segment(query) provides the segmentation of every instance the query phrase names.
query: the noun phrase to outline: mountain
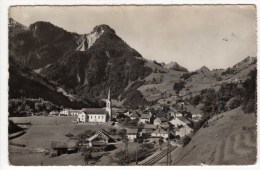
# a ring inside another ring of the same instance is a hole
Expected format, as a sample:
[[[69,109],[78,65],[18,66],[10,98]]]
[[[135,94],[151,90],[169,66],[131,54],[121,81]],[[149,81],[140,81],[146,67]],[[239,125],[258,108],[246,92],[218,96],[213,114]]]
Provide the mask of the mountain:
[[[256,64],[257,60],[257,58],[255,57],[249,56],[247,57],[243,60],[240,62],[239,62],[232,67],[232,68],[237,69],[245,69],[243,68],[250,66],[248,65]]]
[[[234,81],[243,81],[248,78],[248,74],[252,69],[256,67],[256,58],[250,57],[244,60],[231,68],[210,70],[205,66],[194,72],[189,72],[187,69],[175,62],[172,62],[166,65],[146,59],[117,35],[115,30],[107,25],[97,25],[90,33],[82,34],[71,33],[48,22],[39,21],[30,25],[27,29],[18,26],[19,31],[13,32],[9,31],[9,45],[10,57],[16,60],[24,66],[34,70],[36,74],[58,84],[62,93],[68,97],[77,95],[80,99],[88,101],[88,98],[105,98],[109,88],[111,91],[112,98],[126,105],[134,103],[135,106],[146,104],[150,105],[155,103],[172,105],[174,102],[174,95],[178,92],[174,89],[174,85],[182,80],[183,87],[178,91],[184,98],[188,98],[201,92],[201,90],[212,88],[218,89],[221,84]]]
[[[118,37],[113,29],[106,25],[99,25],[101,26],[96,26],[90,34],[81,35],[81,44],[73,50],[66,52],[63,57],[62,57],[47,67],[42,69],[41,74],[63,85],[67,89],[75,91],[77,95],[96,97],[106,97],[109,87],[113,97],[118,97],[129,83],[139,79],[143,79],[151,73],[151,69],[145,66],[145,61],[139,53],[128,45],[119,37]]]
[[[43,67],[56,61],[64,55],[64,53],[70,50],[74,50],[77,45],[77,35],[74,33],[70,33],[66,31],[61,28],[55,26],[48,22],[37,22],[31,25],[30,25],[28,29],[24,29],[22,26],[15,27],[17,31],[13,31],[13,24],[9,25],[9,51],[11,56],[15,57],[16,60],[22,63],[28,67],[32,69],[38,69]],[[17,25],[23,25],[19,23],[10,18],[11,21]]]
[[[26,30],[30,29],[26,26],[18,22],[11,18],[9,18],[8,23],[8,27],[10,32],[13,32],[22,30]]]
[[[176,62],[171,62],[165,65],[165,67],[169,69],[176,70],[177,71],[188,72],[188,70],[182,66],[181,66]]]
[[[200,72],[203,73],[210,71],[206,66],[202,66],[200,69],[196,70],[196,72]]]
[[[47,101],[49,101],[57,105],[65,107],[77,108],[90,107],[99,107],[98,102],[92,101],[82,101],[79,99],[75,97],[75,99],[69,98],[67,94],[67,97],[63,92],[59,92],[60,87],[57,83],[49,81],[48,79],[37,74],[29,68],[23,66],[16,61],[11,57],[9,59],[9,99],[22,98],[41,98]]]

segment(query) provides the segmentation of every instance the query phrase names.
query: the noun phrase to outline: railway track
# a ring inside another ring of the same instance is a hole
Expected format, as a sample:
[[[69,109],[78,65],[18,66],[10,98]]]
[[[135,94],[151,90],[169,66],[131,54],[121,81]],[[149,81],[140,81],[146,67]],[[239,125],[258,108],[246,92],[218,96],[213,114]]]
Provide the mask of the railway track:
[[[153,165],[159,161],[160,160],[167,155],[167,148],[164,148],[163,150],[155,154],[155,155],[148,158],[140,162],[139,165],[144,166],[149,166]],[[170,153],[178,147],[179,146],[171,146]]]

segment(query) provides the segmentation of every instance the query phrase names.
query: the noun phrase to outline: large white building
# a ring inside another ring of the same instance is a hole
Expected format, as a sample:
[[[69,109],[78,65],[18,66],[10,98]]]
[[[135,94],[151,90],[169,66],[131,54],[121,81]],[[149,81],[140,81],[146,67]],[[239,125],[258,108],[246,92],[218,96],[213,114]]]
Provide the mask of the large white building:
[[[61,111],[59,115],[60,116],[78,116],[79,114],[80,112],[81,114],[81,110],[75,110],[69,109],[65,109]]]
[[[105,109],[101,108],[85,108],[81,110],[80,114],[78,114],[77,122],[80,123],[84,123],[88,122],[95,123],[104,123],[110,121],[111,121],[112,113],[112,106],[110,94],[110,90],[109,89],[108,95],[108,99],[106,101],[106,107]]]

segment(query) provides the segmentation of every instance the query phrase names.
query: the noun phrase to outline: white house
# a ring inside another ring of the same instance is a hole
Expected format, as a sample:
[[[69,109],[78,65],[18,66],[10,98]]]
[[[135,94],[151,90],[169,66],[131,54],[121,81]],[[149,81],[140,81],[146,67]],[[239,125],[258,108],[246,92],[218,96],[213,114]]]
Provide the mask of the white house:
[[[87,122],[87,114],[83,111],[78,114],[77,122],[79,123],[83,123]]]
[[[165,139],[168,138],[169,134],[169,133],[161,128],[159,128],[157,129],[151,133],[151,136],[154,137],[161,137]]]
[[[81,114],[81,110],[69,110],[69,116],[78,116],[79,114],[80,112]]]
[[[153,124],[156,125],[160,125],[160,124],[168,121],[168,119],[164,117],[158,117],[155,119]]]
[[[78,116],[78,114],[82,111],[80,110],[75,110],[69,109],[65,109],[61,111],[59,115],[62,116]]]
[[[127,137],[130,141],[134,141],[135,137],[136,139],[138,134],[138,129],[127,129]]]
[[[141,114],[140,120],[139,121],[144,124],[148,123],[149,125],[151,122],[152,114]]]
[[[175,129],[177,129],[177,132],[176,130],[175,135],[179,135],[181,137],[186,135],[192,132],[192,130],[188,125],[188,123],[190,123],[188,120],[182,117],[177,117],[173,119],[169,122],[173,125],[174,125]]]
[[[183,127],[174,129],[174,132],[175,136],[178,136],[182,138],[183,137],[189,134],[190,132],[191,134],[191,132],[188,127],[189,126],[185,126]]]
[[[61,111],[59,115],[60,116],[69,116],[69,110],[67,109],[65,109]]]
[[[140,115],[139,117],[139,114],[135,111],[129,115],[129,117],[131,120],[138,119],[139,119]]]
[[[192,119],[193,121],[197,121],[201,120],[202,114],[196,113],[194,114],[192,114]]]
[[[57,116],[61,113],[58,111],[51,111],[49,114],[52,116]]]

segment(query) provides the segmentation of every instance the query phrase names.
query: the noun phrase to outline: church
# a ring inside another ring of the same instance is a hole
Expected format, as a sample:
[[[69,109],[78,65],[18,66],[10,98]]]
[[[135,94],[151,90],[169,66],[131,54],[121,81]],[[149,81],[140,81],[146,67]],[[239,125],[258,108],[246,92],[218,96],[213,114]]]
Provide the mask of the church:
[[[103,123],[111,121],[112,117],[112,104],[110,94],[110,89],[108,93],[108,98],[106,100],[106,108],[86,108],[82,109],[78,115],[77,119],[77,123],[84,123],[88,122],[95,123]]]

